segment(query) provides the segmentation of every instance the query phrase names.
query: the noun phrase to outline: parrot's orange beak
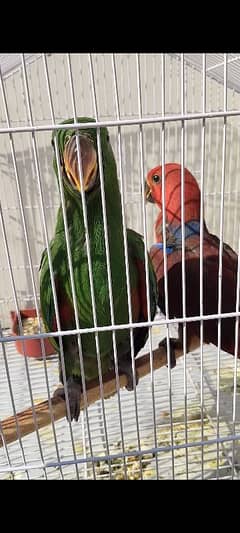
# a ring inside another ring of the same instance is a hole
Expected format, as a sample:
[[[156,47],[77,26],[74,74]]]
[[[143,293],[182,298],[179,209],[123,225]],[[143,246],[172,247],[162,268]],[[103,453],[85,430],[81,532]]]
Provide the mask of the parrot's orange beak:
[[[80,163],[82,167],[82,175],[84,191],[89,192],[94,186],[96,182],[98,168],[97,159],[97,154],[91,139],[85,135],[79,135],[80,157]],[[66,143],[63,154],[64,165],[66,174],[72,186],[79,191],[81,190],[80,171],[78,161],[76,136],[72,135],[68,142]]]
[[[151,190],[146,180],[145,182],[145,197],[146,201],[153,203],[154,203],[154,201],[151,194]]]

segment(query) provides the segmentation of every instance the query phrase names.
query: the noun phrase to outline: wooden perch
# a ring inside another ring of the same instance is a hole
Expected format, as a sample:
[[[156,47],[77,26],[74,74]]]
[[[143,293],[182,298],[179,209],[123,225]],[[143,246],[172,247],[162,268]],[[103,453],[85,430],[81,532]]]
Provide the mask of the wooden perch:
[[[28,408],[14,416],[9,417],[0,423],[0,448],[4,443],[9,444],[17,440],[19,433],[21,438],[35,431],[36,427],[34,421],[32,408]],[[36,422],[39,429],[51,424],[51,419],[48,400],[35,405]],[[107,398],[116,393],[116,387],[115,372],[112,371],[104,375],[103,385],[104,391],[104,398]],[[87,394],[88,406],[100,399],[100,389],[98,379],[87,383]],[[62,418],[66,415],[66,405],[64,400],[58,397],[51,399],[54,420],[56,421]],[[135,365],[140,379],[150,372],[150,354],[147,354],[135,360]],[[160,347],[153,351],[153,369],[155,370],[166,365],[166,353],[164,347]],[[126,386],[127,382],[126,375],[119,374],[120,388]],[[182,350],[175,350],[176,358],[183,355]],[[84,407],[84,400],[82,395],[80,407],[82,410]],[[17,429],[16,417],[19,425]]]

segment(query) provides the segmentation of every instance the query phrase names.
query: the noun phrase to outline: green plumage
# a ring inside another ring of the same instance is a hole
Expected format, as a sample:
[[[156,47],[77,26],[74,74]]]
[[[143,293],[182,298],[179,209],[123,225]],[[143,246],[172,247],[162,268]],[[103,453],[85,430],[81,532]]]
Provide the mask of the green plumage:
[[[121,201],[115,160],[106,128],[101,128],[100,132],[107,220],[115,324],[120,324],[129,322],[121,205]],[[81,328],[94,327],[84,224],[81,194],[72,187],[62,167],[62,176],[68,225],[79,320]],[[93,190],[85,194],[87,209],[87,215],[96,309],[97,326],[111,325],[104,228],[100,185],[98,184]],[[50,245],[53,268],[56,285],[62,329],[72,329],[76,327],[73,311],[73,302],[69,272],[62,208],[58,212],[55,233]],[[43,253],[40,269],[40,292],[42,316],[47,330],[56,330],[54,307],[47,253]],[[144,246],[141,236],[134,231],[128,229],[127,234],[131,291],[137,290],[140,285],[138,262],[144,265]],[[85,374],[87,381],[98,376],[95,335],[87,333],[81,335],[81,339]],[[68,336],[63,338],[64,344],[64,356],[67,379],[72,376],[80,376],[80,367],[78,349],[71,350]],[[113,355],[112,332],[100,332],[99,336],[102,370],[103,374],[110,368]],[[157,285],[152,265],[149,259],[149,271],[151,318],[155,316],[157,296]],[[129,329],[116,331],[116,340],[119,357],[130,349]],[[56,136],[61,163],[65,144],[75,130],[57,130],[52,139]],[[91,137],[97,152],[97,134],[95,128],[81,129],[81,133]],[[91,122],[93,119],[81,118],[77,122]],[[147,329],[142,340],[142,345],[146,343]],[[54,168],[57,172],[56,161],[54,157]],[[59,351],[57,340],[53,341]],[[64,123],[73,123],[72,119]]]

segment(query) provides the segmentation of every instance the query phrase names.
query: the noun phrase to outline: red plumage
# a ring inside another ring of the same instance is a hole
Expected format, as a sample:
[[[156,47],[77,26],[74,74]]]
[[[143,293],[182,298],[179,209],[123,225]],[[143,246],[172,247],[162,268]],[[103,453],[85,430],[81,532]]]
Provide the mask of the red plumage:
[[[168,248],[167,261],[168,283],[168,302],[170,318],[179,318],[183,316],[182,296],[182,250],[181,227],[181,166],[177,164],[165,164],[165,187],[166,238]],[[185,271],[186,293],[186,317],[199,316],[200,312],[200,203],[201,199],[199,187],[194,177],[188,170],[184,168],[184,213],[185,235]],[[218,314],[219,238],[209,232],[204,220],[203,241],[203,315]],[[222,298],[221,313],[236,312],[237,267],[238,263],[238,257],[231,247],[224,243],[222,258]],[[147,199],[156,202],[160,210],[155,226],[156,241],[160,244],[163,240],[162,235],[162,166],[157,166],[149,172],[147,178]],[[159,307],[165,313],[164,268],[163,250],[153,245],[150,250],[150,254],[157,277],[159,293]],[[221,348],[234,356],[235,344],[235,317],[221,319]],[[218,319],[203,320],[203,342],[218,345]],[[200,343],[200,322],[187,322],[187,351],[196,348]],[[240,334],[239,336],[237,353],[240,358]],[[182,343],[182,324],[179,328],[180,339]]]

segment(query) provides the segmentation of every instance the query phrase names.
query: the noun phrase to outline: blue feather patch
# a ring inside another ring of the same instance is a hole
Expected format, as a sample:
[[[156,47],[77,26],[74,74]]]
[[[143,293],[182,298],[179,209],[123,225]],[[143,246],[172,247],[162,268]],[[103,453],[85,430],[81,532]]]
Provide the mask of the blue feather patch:
[[[173,246],[166,246],[166,251],[167,255],[171,254],[173,251],[181,249],[182,245],[182,231],[181,224],[177,226],[171,225],[169,223],[168,227],[168,231],[172,234],[175,239],[175,242]],[[194,235],[200,235],[200,222],[195,220],[185,223],[184,230],[185,240]],[[160,243],[155,243],[152,245],[156,247],[162,251],[164,247],[162,242],[158,242]]]
[[[163,250],[164,246],[163,243],[154,243],[153,246],[161,250]],[[166,249],[166,253],[167,255],[171,254],[174,250],[174,247],[168,247],[167,245]]]

